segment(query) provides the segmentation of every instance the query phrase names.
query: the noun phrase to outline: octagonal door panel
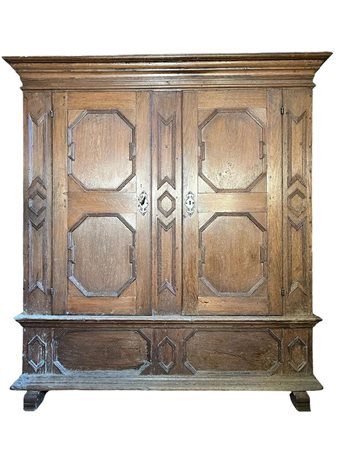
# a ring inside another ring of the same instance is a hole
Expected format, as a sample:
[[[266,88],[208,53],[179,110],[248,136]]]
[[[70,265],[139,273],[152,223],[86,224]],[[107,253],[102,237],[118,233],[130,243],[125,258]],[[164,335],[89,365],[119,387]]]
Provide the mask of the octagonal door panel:
[[[54,213],[54,256],[58,262],[54,269],[55,307],[61,312],[80,314],[147,314],[150,309],[150,242],[150,213],[149,208],[150,182],[150,136],[149,93],[120,92],[79,93],[55,93],[53,99],[55,113],[53,135],[55,200],[60,202]]]
[[[281,295],[282,281],[280,269],[282,216],[281,205],[281,118],[280,111],[281,99],[279,90],[244,90],[229,89],[216,91],[186,92],[183,98],[183,120],[185,132],[183,136],[183,197],[184,201],[183,214],[183,309],[186,314],[281,314]]]

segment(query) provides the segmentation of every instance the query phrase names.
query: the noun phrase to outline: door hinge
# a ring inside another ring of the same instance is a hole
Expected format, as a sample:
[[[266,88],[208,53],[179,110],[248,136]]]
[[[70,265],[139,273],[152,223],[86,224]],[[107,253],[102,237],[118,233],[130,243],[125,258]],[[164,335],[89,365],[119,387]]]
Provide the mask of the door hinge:
[[[55,289],[53,288],[49,288],[49,293],[53,298],[55,294]]]
[[[281,110],[281,115],[284,115],[285,109],[284,111],[284,106],[281,106],[280,112]]]
[[[283,287],[281,290],[281,295],[284,296],[285,296],[285,290]]]
[[[52,110],[50,110],[49,114],[51,118],[54,118],[54,111]]]

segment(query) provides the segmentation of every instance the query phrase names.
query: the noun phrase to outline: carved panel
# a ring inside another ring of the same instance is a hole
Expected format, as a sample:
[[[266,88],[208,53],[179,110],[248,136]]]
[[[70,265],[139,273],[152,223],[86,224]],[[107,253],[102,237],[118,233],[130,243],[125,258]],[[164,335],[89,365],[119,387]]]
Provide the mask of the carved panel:
[[[151,352],[150,363],[142,372],[143,375],[161,375],[170,374],[168,375],[183,374],[188,375],[192,373],[185,361],[186,361],[186,354],[185,343],[193,331],[189,328],[176,328],[161,326],[162,327],[157,327],[142,329],[143,335],[149,339]]]
[[[51,312],[51,305],[49,291],[51,280],[51,207],[51,189],[49,180],[51,175],[51,134],[50,111],[51,105],[50,94],[35,94],[25,93],[25,99],[25,169],[24,195],[25,199],[25,253],[26,257],[25,268],[25,292],[24,307],[27,312]]]
[[[198,173],[201,178],[216,192],[239,191],[249,191],[265,176],[266,166],[264,147],[265,143],[264,132],[264,127],[260,120],[247,109],[215,109],[199,126],[199,141],[200,153]]]
[[[297,180],[306,187],[307,150],[307,112],[303,111],[300,115],[294,115],[289,109],[286,113],[287,121],[288,145],[287,143],[288,163],[288,188]]]
[[[301,222],[295,224],[289,216],[288,221],[288,254],[292,256],[289,261],[288,268],[288,292],[290,296],[293,293],[298,290],[300,295],[307,295],[307,278],[306,265],[307,255],[306,232],[306,221],[305,219]]]
[[[85,189],[92,190],[106,189],[119,191],[135,177],[135,126],[118,110],[85,110],[71,123],[68,129],[68,154],[69,172]]]
[[[68,272],[69,280],[87,297],[118,297],[136,278],[135,245],[135,230],[120,214],[87,214],[70,229],[68,236],[68,262],[69,268]]]
[[[181,162],[182,157],[181,140],[182,135],[181,122],[181,92],[153,92],[152,97],[152,177],[155,182],[153,186],[152,201],[153,210],[152,216],[153,238],[152,242],[153,250],[153,280],[152,303],[154,312],[166,314],[180,313],[181,309],[181,242],[182,237],[181,226],[182,219],[181,208],[177,208],[177,204],[181,202],[182,169]]]
[[[281,340],[275,333],[270,330],[255,330],[255,331],[243,329],[235,331],[230,330],[222,331],[205,331],[203,330],[192,333],[186,343],[186,356],[188,363],[191,372],[206,371],[247,372],[275,372],[280,365],[282,357],[281,350]]]
[[[149,340],[141,331],[135,330],[93,330],[67,330],[57,337],[55,344],[55,348],[53,360],[55,366],[59,372],[66,373],[71,370],[122,370],[133,369],[142,371],[149,363],[150,353]]]
[[[176,201],[174,197],[167,191],[166,191],[158,198],[157,203],[158,210],[167,218],[175,211],[176,205]]]
[[[289,359],[289,365],[297,372],[302,371],[306,365],[308,360],[308,350],[306,344],[298,335],[293,341],[289,343],[288,347]]]
[[[27,359],[29,366],[33,369],[35,373],[46,373],[46,358],[47,344],[43,341],[41,337],[36,335],[28,342],[27,349]]]
[[[266,229],[258,220],[248,213],[216,213],[200,228],[199,235],[200,259],[200,279],[205,286],[218,296],[251,296],[266,282],[265,270],[266,258],[264,257],[266,245]]]
[[[158,293],[168,290],[170,292],[175,296],[176,290],[176,228],[175,219],[166,226],[162,221],[158,219],[157,224],[157,244],[158,254],[157,258],[158,266],[157,270],[158,284]]]
[[[175,366],[176,360],[176,346],[174,342],[166,335],[165,338],[159,343],[157,347],[158,357],[159,364],[166,373],[169,373],[171,369]]]
[[[157,134],[158,140],[158,183],[157,187],[158,189],[165,183],[169,183],[175,190],[176,184],[175,180],[176,178],[175,172],[176,150],[176,114],[174,114],[168,118],[164,118],[161,114],[157,114],[157,124],[158,130]]]
[[[311,194],[311,186],[309,186],[309,166],[311,159],[311,137],[309,121],[311,114],[311,95],[309,90],[300,89],[298,90],[285,90],[284,95],[285,110],[284,121],[284,177],[285,181],[284,188],[285,209],[284,216],[284,243],[285,249],[284,272],[284,282],[287,295],[285,299],[286,313],[310,312],[311,306],[311,213],[308,209],[308,198]]]

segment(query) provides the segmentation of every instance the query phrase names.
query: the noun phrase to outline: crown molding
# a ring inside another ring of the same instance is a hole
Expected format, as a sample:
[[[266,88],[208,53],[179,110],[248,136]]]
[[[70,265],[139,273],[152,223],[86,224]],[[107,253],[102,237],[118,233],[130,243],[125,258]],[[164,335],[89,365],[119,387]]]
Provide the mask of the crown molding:
[[[318,52],[314,53],[268,53],[246,54],[204,54],[182,55],[145,55],[123,56],[42,56],[19,57],[13,56],[3,58],[20,76],[23,90],[42,90],[46,89],[61,90],[88,90],[143,89],[192,89],[201,87],[208,88],[243,87],[295,87],[314,86],[313,79],[316,72],[332,53],[329,52]]]

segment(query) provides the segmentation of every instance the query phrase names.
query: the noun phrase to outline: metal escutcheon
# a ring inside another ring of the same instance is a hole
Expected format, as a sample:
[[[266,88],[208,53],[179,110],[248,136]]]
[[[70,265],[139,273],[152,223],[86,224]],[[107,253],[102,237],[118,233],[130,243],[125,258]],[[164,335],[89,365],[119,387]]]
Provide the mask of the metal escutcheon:
[[[191,192],[188,192],[186,196],[185,203],[186,211],[189,216],[192,216],[195,210],[195,198],[194,194],[190,191]]]
[[[149,201],[147,193],[144,191],[142,191],[138,198],[137,208],[142,215],[145,215],[147,212],[149,205]]]

